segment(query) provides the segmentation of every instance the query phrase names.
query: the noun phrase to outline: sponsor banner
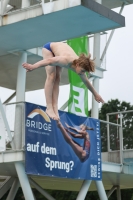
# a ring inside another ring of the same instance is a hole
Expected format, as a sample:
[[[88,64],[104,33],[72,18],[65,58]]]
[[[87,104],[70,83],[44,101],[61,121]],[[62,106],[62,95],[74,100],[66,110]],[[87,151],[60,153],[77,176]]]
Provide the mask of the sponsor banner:
[[[46,108],[44,107],[29,103],[26,103],[25,130],[26,136],[25,149],[26,147],[25,169],[27,174],[43,176],[60,177],[65,178],[78,179],[101,180],[101,166],[100,129],[100,125],[99,120],[91,118],[83,117],[61,111],[59,111],[60,118],[60,122],[50,119],[46,112],[45,113]]]
[[[79,75],[78,75],[74,72],[72,70],[68,70],[69,79],[70,85],[70,91],[68,105],[68,112],[73,113],[77,115],[84,116],[88,116],[88,90],[82,81]],[[77,55],[81,55],[79,54],[84,53],[87,55],[88,55],[88,37],[86,36],[78,38],[76,38],[72,39],[67,41],[67,44],[74,50]]]

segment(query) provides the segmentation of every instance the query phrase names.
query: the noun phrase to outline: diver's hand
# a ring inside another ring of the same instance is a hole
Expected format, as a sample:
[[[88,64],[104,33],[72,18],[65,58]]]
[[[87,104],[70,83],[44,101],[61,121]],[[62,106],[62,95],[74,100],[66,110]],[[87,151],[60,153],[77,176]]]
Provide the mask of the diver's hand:
[[[96,101],[99,103],[104,103],[104,101],[101,96],[97,93],[94,95]]]
[[[66,123],[65,123],[68,129],[69,128],[71,127]]]
[[[27,72],[31,71],[35,69],[34,66],[34,65],[28,63],[24,63],[22,64],[23,68],[25,68]]]

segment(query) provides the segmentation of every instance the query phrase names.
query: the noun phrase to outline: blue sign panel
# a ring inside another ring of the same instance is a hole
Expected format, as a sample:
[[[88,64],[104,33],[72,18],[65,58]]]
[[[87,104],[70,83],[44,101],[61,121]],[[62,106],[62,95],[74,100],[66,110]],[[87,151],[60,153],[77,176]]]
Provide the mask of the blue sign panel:
[[[83,117],[61,111],[59,111],[60,121],[51,120],[45,111],[47,109],[44,107],[29,103],[26,103],[26,115],[25,119],[26,137],[25,135],[26,141],[25,145],[26,147],[25,169],[27,174],[37,175],[44,176],[60,177],[65,178],[78,179],[101,180],[101,150],[100,129],[100,125],[99,120],[91,118]]]

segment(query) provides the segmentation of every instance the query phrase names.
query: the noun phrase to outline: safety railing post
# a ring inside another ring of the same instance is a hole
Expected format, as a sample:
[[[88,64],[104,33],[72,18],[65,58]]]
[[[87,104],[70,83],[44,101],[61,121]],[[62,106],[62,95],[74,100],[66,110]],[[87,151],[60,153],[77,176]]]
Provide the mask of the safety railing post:
[[[108,123],[107,124],[107,149],[109,153],[110,151],[110,140],[109,127],[109,123]],[[107,121],[107,122],[109,122],[109,115],[106,115]]]
[[[119,134],[120,148],[120,163],[123,164],[123,134],[122,121],[122,115],[120,112],[120,124],[121,126],[119,128]]]

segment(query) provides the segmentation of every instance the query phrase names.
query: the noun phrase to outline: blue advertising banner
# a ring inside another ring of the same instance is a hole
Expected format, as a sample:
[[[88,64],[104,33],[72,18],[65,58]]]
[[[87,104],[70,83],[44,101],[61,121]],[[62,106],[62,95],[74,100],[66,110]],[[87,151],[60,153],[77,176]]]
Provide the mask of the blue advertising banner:
[[[61,111],[59,111],[60,119],[58,122],[49,118],[45,111],[47,109],[44,107],[29,103],[26,103],[25,130],[26,128],[25,145],[26,150],[25,167],[26,173],[34,175],[58,177],[66,178],[77,179],[101,180],[101,151],[100,128],[100,124],[98,119],[83,117]]]

